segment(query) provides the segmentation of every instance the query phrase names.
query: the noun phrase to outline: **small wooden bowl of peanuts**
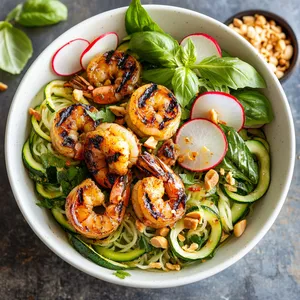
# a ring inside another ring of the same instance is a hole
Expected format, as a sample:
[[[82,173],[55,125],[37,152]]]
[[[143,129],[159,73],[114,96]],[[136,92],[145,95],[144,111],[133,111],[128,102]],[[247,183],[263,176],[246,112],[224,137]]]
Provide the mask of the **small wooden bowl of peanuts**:
[[[235,14],[224,23],[242,36],[253,45],[266,61],[270,68],[281,82],[285,81],[292,73],[297,63],[299,49],[296,36],[293,30],[285,20],[276,14],[267,11],[259,10],[248,10]]]

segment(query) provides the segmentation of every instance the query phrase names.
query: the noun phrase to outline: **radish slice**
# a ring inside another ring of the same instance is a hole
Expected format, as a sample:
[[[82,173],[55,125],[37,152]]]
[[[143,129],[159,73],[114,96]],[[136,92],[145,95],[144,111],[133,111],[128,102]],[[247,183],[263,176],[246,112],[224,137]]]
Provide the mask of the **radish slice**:
[[[189,170],[199,172],[211,169],[220,163],[223,159],[228,148],[226,136],[220,127],[208,120],[199,118],[190,121],[184,124],[179,130],[176,137],[176,143],[179,147],[180,155],[178,161],[181,166]]]
[[[100,36],[93,41],[82,53],[80,58],[80,62],[83,69],[86,69],[88,64],[90,61],[95,55],[104,53],[110,50],[115,50],[117,47],[119,39],[117,33],[113,32],[109,32]]]
[[[216,40],[212,37],[204,33],[195,33],[185,37],[181,42],[180,45],[185,46],[188,41],[188,39],[191,39],[195,46],[196,51],[197,55],[196,56],[196,60],[195,64],[199,63],[204,59],[211,56],[215,55],[222,58],[222,54],[221,49]]]
[[[229,94],[222,92],[207,92],[198,96],[194,102],[191,111],[191,119],[202,118],[209,119],[208,115],[210,110],[214,109],[218,115],[218,120],[225,122],[226,125],[232,127],[237,131],[243,128],[245,120],[245,115],[243,107],[239,101],[233,96]]]
[[[57,50],[53,56],[51,62],[52,68],[55,73],[60,76],[69,76],[74,74],[82,70],[80,62],[80,56],[83,51],[88,47],[89,43],[86,39],[78,38],[70,41]]]

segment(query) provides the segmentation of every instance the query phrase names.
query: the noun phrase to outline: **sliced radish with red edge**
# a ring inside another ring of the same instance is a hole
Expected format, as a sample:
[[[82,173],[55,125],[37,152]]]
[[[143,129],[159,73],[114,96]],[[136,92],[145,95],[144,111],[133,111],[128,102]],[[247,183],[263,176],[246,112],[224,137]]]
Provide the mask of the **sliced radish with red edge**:
[[[191,39],[195,46],[196,52],[197,53],[196,57],[196,64],[200,62],[204,59],[208,57],[216,55],[216,56],[221,57],[222,57],[222,53],[221,49],[216,40],[212,37],[204,33],[196,33],[188,35],[183,40],[179,43],[183,46],[185,46],[188,41],[188,39]]]
[[[95,55],[104,53],[111,50],[115,50],[117,48],[119,40],[117,33],[113,32],[109,32],[101,35],[92,42],[91,43],[82,53],[80,58],[80,62],[83,69],[86,69],[88,64],[90,61]]]
[[[60,76],[69,76],[74,74],[82,70],[80,62],[80,56],[83,51],[89,46],[89,42],[87,40],[80,38],[70,41],[58,49],[53,56],[51,62],[52,68],[55,73]]]
[[[218,116],[218,120],[225,122],[226,125],[232,127],[237,131],[243,128],[245,120],[245,116],[244,109],[240,102],[233,96],[227,93],[221,92],[205,92],[197,97],[194,102],[191,111],[191,119],[202,118],[209,119],[209,111],[213,109],[217,112]]]
[[[192,171],[201,172],[213,168],[222,161],[226,153],[228,145],[226,137],[221,128],[209,120],[199,118],[197,119],[191,120],[182,125],[176,136],[176,143],[179,147],[180,155],[178,162],[182,167]]]

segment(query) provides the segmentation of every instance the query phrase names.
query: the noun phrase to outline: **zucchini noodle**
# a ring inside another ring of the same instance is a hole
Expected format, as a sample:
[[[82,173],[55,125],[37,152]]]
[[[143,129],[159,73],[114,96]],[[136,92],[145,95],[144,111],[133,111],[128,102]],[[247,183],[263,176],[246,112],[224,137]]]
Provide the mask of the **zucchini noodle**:
[[[232,215],[230,207],[230,202],[229,200],[224,194],[221,190],[219,186],[217,189],[217,191],[219,198],[218,205],[219,213],[223,227],[224,230],[229,233],[232,229],[233,231]]]

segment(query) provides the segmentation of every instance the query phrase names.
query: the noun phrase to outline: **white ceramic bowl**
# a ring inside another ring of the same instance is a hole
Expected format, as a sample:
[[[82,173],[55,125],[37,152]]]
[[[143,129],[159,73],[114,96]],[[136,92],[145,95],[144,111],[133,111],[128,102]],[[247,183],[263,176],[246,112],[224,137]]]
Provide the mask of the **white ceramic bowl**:
[[[48,46],[32,65],[24,77],[16,93],[11,106],[6,131],[6,143],[5,147],[7,168],[9,178],[15,198],[25,218],[33,230],[46,245],[59,256],[67,262],[86,273],[103,280],[127,286],[137,287],[158,288],[177,286],[195,282],[220,272],[240,259],[256,245],[269,229],[275,220],[285,200],[292,177],[295,154],[295,135],[292,117],[286,97],[280,83],[269,70],[265,62],[259,57],[250,44],[233,31],[221,23],[207,16],[185,9],[166,6],[150,5],[146,8],[155,21],[167,32],[180,41],[186,35],[196,32],[204,32],[214,37],[223,49],[253,65],[262,75],[266,81],[268,88],[263,91],[271,101],[275,115],[275,120],[266,127],[266,133],[271,146],[272,164],[272,179],[270,187],[265,197],[256,204],[254,214],[248,218],[248,224],[247,229],[241,238],[233,238],[223,247],[218,250],[214,258],[202,264],[195,264],[178,272],[148,272],[140,270],[130,270],[131,276],[122,281],[113,275],[113,271],[101,267],[86,259],[78,253],[68,244],[65,234],[47,211],[38,207],[35,203],[36,197],[32,183],[22,163],[21,154],[22,146],[28,135],[30,126],[28,108],[36,104],[37,100],[33,100],[43,85],[57,77],[51,70],[50,61],[53,54],[57,49],[70,40],[81,37],[91,41],[96,37],[108,31],[116,31],[122,39],[125,35],[124,18],[126,7],[106,12],[91,18],[75,26],[63,34]]]

